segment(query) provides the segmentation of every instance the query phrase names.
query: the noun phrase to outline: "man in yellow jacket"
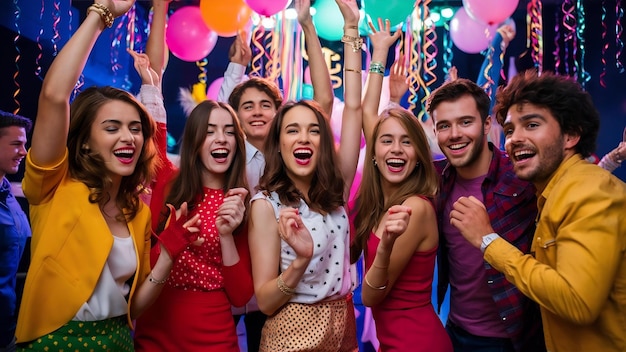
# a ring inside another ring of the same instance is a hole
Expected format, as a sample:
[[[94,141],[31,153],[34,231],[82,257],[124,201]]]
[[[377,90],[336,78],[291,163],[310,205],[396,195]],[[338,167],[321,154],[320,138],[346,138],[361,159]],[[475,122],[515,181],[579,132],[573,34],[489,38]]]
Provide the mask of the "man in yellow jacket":
[[[529,256],[525,255],[494,233],[482,204],[475,199],[460,197],[450,215],[451,224],[457,227],[468,241],[483,251],[485,261],[500,271],[526,295],[537,302],[541,307],[547,351],[626,351],[626,184],[607,171],[584,160],[595,150],[595,141],[599,127],[599,116],[589,95],[573,80],[548,73],[529,72],[513,78],[509,85],[497,94],[497,116],[504,129],[506,149],[512,160],[516,174],[521,179],[531,181],[537,188],[538,208],[537,227]]]

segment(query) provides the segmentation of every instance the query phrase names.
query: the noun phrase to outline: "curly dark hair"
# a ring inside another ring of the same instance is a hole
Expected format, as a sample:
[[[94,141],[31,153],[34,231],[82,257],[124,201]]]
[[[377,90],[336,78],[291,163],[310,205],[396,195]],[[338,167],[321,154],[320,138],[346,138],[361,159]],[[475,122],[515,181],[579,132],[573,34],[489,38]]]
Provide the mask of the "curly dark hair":
[[[123,177],[116,200],[117,205],[126,212],[119,217],[130,221],[135,217],[141,205],[139,195],[145,191],[144,185],[148,185],[154,177],[159,161],[157,154],[157,147],[153,138],[156,132],[156,123],[142,104],[127,92],[120,89],[108,86],[87,88],[79,94],[70,106],[70,123],[67,143],[70,173],[73,178],[84,183],[90,189],[89,202],[98,204],[102,208],[110,198],[106,190],[113,184],[109,176],[102,156],[82,147],[90,138],[91,129],[100,108],[105,104],[112,101],[121,101],[132,105],[137,111],[141,121],[144,144],[134,171],[131,175]]]
[[[264,155],[266,162],[264,173],[259,182],[259,189],[270,192],[274,191],[278,193],[281,202],[286,205],[297,205],[303,197],[288,176],[280,151],[280,141],[281,127],[285,115],[293,108],[297,106],[303,106],[315,112],[320,129],[320,145],[317,165],[308,194],[308,206],[313,210],[324,213],[328,213],[345,204],[343,195],[344,189],[344,179],[338,166],[333,136],[327,117],[317,102],[313,101],[300,101],[298,102],[287,102],[278,110],[271,126],[265,145]]]
[[[498,89],[496,104],[494,110],[498,121],[502,126],[508,112],[513,105],[521,105],[528,103],[547,109],[558,122],[563,133],[580,136],[579,142],[574,149],[584,157],[590,156],[595,150],[600,121],[599,113],[595,108],[590,94],[583,90],[581,86],[572,78],[564,76],[560,76],[550,72],[542,72],[540,76],[535,70],[529,70],[514,77],[506,87]]]

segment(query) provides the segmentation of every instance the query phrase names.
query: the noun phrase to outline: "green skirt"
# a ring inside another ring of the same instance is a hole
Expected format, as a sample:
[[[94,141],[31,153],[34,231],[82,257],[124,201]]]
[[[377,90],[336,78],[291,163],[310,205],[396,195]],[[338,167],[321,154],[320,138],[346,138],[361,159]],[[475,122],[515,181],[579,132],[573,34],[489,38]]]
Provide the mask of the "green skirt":
[[[58,351],[71,352],[101,351],[130,352],[134,351],[133,340],[125,316],[98,321],[83,322],[77,321],[71,321],[60,328],[35,340],[25,343],[18,344],[17,351],[47,351],[54,352]]]

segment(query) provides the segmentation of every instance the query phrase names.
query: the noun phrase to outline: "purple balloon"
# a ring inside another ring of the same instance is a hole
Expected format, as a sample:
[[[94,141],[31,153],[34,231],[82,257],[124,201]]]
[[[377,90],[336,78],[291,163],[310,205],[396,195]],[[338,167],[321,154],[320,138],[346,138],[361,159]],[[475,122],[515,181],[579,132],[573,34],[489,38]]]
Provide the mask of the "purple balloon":
[[[467,13],[464,7],[460,7],[450,21],[450,36],[454,44],[462,51],[472,54],[481,52],[488,47],[495,34],[497,29],[497,25],[490,26],[484,23],[472,19]]]
[[[261,15],[269,17],[279,12],[287,7],[292,0],[245,0],[245,2],[252,10]]]
[[[169,19],[166,31],[166,43],[172,53],[181,60],[191,62],[200,60],[206,57],[212,51],[216,44],[218,37],[216,33],[207,27],[202,17],[199,7],[195,6],[186,6],[179,9],[172,14]]]

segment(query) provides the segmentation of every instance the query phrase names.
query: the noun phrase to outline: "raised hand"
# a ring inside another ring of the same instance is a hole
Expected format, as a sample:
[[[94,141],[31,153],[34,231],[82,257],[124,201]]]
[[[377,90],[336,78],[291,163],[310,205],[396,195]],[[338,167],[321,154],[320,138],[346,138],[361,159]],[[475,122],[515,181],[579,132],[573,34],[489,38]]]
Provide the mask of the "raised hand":
[[[297,14],[297,18],[298,22],[302,25],[312,22],[312,18],[310,12],[310,0],[295,0],[295,7]]]
[[[505,49],[508,45],[514,38],[516,33],[514,28],[510,25],[503,25],[496,30],[501,34],[502,38],[502,49]]]
[[[390,100],[391,102],[399,104],[401,99],[408,90],[409,86],[408,73],[407,67],[404,62],[404,54],[400,54],[392,65],[390,69],[389,78],[389,86]]]
[[[142,84],[147,84],[155,86],[160,87],[160,79],[158,73],[151,67],[149,58],[147,54],[143,53],[138,53],[128,48],[127,51],[130,54],[134,61],[134,67],[142,80]]]
[[[338,5],[344,19],[344,26],[358,26],[360,15],[356,0],[336,0],[337,5]]]
[[[245,198],[248,193],[248,190],[244,188],[235,188],[229,190],[226,194],[223,202],[218,209],[216,220],[216,226],[220,236],[231,236],[233,231],[242,223],[245,212],[245,206],[244,202]]]
[[[200,217],[198,213],[188,219],[188,210],[187,203],[183,202],[179,209],[174,209],[174,205],[166,204],[170,211],[171,217],[169,225],[158,237],[161,244],[172,258],[176,258],[190,244],[198,246],[202,244],[205,239],[198,236],[200,229]]]
[[[386,19],[383,25],[383,20],[380,18],[378,18],[378,26],[381,30],[377,30],[371,22],[368,22],[371,32],[369,36],[374,48],[384,48],[388,49],[399,39],[401,35],[401,31],[397,31],[391,36],[391,26],[390,21]]]
[[[252,58],[252,54],[251,49],[247,41],[247,32],[242,30],[238,32],[237,36],[231,45],[229,49],[229,58],[230,62],[236,63],[246,67],[250,63]]]
[[[97,0],[93,3],[98,3],[107,7],[115,19],[123,15],[130,10],[130,9],[134,4],[136,0]]]
[[[490,220],[485,207],[483,203],[473,196],[468,197],[460,197],[453,205],[453,209],[450,213],[450,223],[457,228],[470,244],[474,245],[478,249],[482,241],[482,237],[494,231],[491,225]]]
[[[278,233],[281,238],[291,246],[299,257],[310,259],[313,255],[313,241],[310,233],[303,223],[297,209],[288,207],[280,210],[278,224]]]
[[[381,241],[386,247],[391,248],[396,239],[406,231],[412,211],[410,207],[399,205],[395,205],[390,207],[385,218],[383,232],[381,237]]]

